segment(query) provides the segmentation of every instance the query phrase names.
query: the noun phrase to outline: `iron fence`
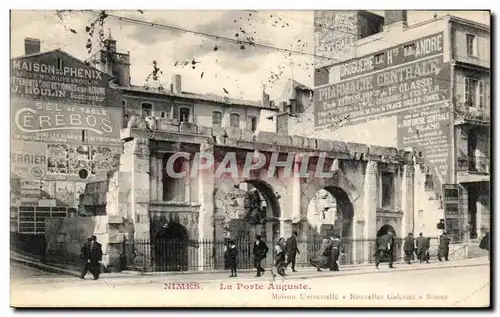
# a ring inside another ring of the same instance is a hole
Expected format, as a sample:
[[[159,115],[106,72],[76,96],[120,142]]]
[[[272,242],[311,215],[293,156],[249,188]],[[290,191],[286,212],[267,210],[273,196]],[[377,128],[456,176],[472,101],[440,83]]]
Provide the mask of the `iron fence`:
[[[176,271],[193,271],[222,270],[227,269],[225,258],[226,240],[175,240],[161,241],[137,240],[133,242],[123,242],[123,269],[147,272]],[[375,263],[375,259],[376,243],[375,239],[342,239],[342,246],[344,251],[339,258],[339,264],[344,266]],[[317,256],[322,243],[322,239],[317,238],[297,241],[299,252],[296,257],[296,267],[310,267],[312,258]],[[238,269],[254,269],[252,250],[254,240],[246,238],[233,239],[238,250],[237,265]],[[403,239],[395,239],[395,245],[392,259],[396,262],[404,260]],[[272,249],[274,244],[270,241],[266,241],[269,251],[263,262],[264,266],[270,266],[274,260]],[[436,259],[438,251],[438,238],[431,238],[431,245],[429,251],[430,257]],[[450,258],[458,258],[464,246],[450,247]]]

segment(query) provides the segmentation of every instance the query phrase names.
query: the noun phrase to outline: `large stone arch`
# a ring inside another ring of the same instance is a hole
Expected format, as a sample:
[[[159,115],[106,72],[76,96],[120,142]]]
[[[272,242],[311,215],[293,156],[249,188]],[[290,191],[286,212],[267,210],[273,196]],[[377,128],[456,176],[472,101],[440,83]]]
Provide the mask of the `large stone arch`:
[[[341,190],[346,194],[353,207],[353,217],[356,218],[356,212],[361,212],[355,209],[356,203],[360,197],[359,192],[349,179],[343,174],[337,174],[330,178],[322,177],[324,178],[313,178],[302,184],[303,187],[301,191],[302,195],[300,200],[301,208],[301,219],[304,221],[308,219],[306,215],[309,204],[319,190],[325,189],[335,197],[335,195],[341,193],[334,189],[337,188]]]
[[[271,227],[247,226],[248,232],[244,233],[249,239],[253,238],[261,230],[269,231],[267,239],[271,242],[275,240],[274,233],[280,230],[279,222],[283,214],[284,206],[282,197],[286,192],[286,185],[279,179],[275,177],[268,178],[267,169],[262,169],[257,173],[253,173],[248,177],[232,177],[216,179],[214,186],[214,201],[215,235],[217,240],[221,238],[220,230],[223,230],[221,226],[225,226],[223,229],[229,232],[230,222],[235,219],[241,220],[245,217],[244,202],[244,194],[246,191],[239,189],[240,184],[245,183],[252,185],[264,199],[268,208],[266,216],[275,223]],[[239,215],[228,215],[220,214],[222,210],[234,209],[239,208]],[[223,202],[231,201],[235,202],[229,207],[223,206]],[[247,229],[240,227],[241,231]]]

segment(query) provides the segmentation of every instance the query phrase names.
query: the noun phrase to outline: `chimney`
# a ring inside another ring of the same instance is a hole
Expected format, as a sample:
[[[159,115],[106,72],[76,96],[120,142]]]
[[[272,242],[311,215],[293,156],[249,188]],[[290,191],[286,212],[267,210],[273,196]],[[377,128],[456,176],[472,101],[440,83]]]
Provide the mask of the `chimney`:
[[[172,77],[172,83],[171,88],[172,86],[172,92],[175,93],[182,93],[181,80],[181,75],[179,74],[174,74]]]
[[[25,38],[25,55],[40,53],[41,49],[41,44],[39,39],[27,38]]]
[[[269,107],[270,105],[270,95],[264,92],[262,94],[262,105],[265,107]]]
[[[390,26],[400,25],[404,27],[408,26],[407,25],[407,11],[405,10],[385,10],[384,13],[385,17],[384,18],[384,25],[385,27]]]

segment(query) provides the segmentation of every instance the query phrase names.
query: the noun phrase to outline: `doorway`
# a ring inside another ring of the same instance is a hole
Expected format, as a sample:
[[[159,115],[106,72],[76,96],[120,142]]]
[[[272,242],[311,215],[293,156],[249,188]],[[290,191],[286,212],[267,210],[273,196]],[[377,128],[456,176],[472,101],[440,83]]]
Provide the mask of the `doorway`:
[[[178,223],[166,223],[156,235],[155,238],[155,263],[158,271],[188,271],[188,251],[189,239],[185,227]]]

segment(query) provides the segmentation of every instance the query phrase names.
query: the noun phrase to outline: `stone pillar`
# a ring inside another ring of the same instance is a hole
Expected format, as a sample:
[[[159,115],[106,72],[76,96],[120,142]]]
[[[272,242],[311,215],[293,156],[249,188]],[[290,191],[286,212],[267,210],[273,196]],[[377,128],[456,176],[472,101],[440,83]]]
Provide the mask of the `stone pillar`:
[[[164,171],[163,164],[164,156],[162,155],[158,157],[157,158],[157,189],[156,187],[157,192],[156,196],[158,201],[163,201],[163,179]]]
[[[190,202],[191,200],[191,189],[190,182],[191,182],[190,173],[191,172],[190,165],[191,163],[189,159],[185,160],[183,164],[184,166],[183,170],[186,171],[186,175],[184,181],[185,190],[185,194],[184,201],[186,202]]]
[[[477,236],[478,238],[482,238],[486,232],[490,231],[490,213],[489,206],[485,205],[485,201],[486,203],[490,197],[484,196],[479,196],[477,201],[476,204],[476,230]],[[482,226],[483,227],[487,230],[483,232],[481,232],[481,230]]]
[[[158,158],[155,156],[151,156],[150,163],[150,200],[153,201],[157,201],[158,199],[157,193],[158,179]]]
[[[377,214],[376,215],[378,197],[377,192],[377,183],[378,171],[377,162],[373,161],[368,161],[365,172],[364,191],[363,209],[364,213],[364,239],[375,239],[377,230],[376,226]],[[364,249],[364,261],[368,261],[372,252],[367,244]]]
[[[149,140],[147,139],[136,138],[130,142],[132,142],[132,149],[133,153],[132,160],[132,164],[133,168],[131,180],[131,193],[130,197],[131,201],[131,216],[134,226],[134,240],[149,240],[150,236],[150,219],[149,215],[150,187],[150,176],[148,175],[150,168],[150,159]],[[139,266],[149,266],[151,258],[147,258],[142,254],[135,254],[134,263]]]
[[[405,164],[403,168],[403,172],[401,184],[401,208],[403,213],[402,226],[402,231],[400,235],[402,237],[406,237],[408,233],[413,232],[414,228],[414,220],[413,197],[413,166]]]
[[[297,155],[295,158],[293,169],[292,184],[292,223],[299,223],[301,220],[301,194],[302,196],[301,189],[300,168],[301,158]],[[303,212],[307,213],[307,210]]]
[[[214,180],[214,164],[212,163],[208,169],[198,170],[198,197],[200,204],[199,225],[198,223],[199,238],[205,240],[214,240],[214,222],[213,218],[214,214],[214,187],[215,189]],[[199,266],[201,271],[205,267],[210,270],[209,263],[214,263],[212,249],[200,247],[198,252],[198,256],[199,261],[203,261]],[[212,145],[206,144],[200,144],[200,152],[208,155],[214,157],[214,149]]]

